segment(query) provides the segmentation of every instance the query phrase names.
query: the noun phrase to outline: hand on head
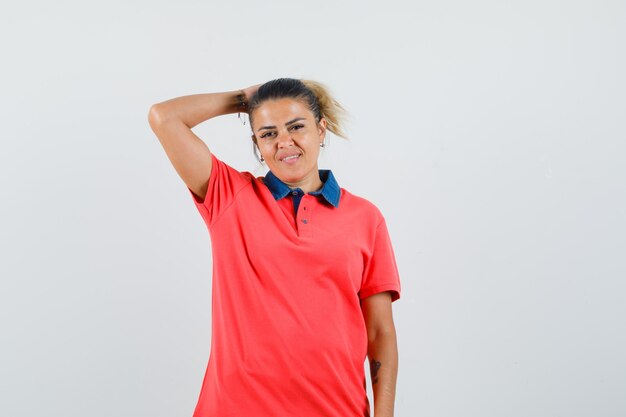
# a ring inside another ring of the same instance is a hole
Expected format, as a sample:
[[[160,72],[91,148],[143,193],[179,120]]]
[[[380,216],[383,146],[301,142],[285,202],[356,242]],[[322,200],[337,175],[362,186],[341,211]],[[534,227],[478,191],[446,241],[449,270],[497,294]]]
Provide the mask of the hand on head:
[[[262,84],[257,84],[243,89],[242,90],[246,98],[246,102],[249,102],[252,97],[257,91],[258,89]]]

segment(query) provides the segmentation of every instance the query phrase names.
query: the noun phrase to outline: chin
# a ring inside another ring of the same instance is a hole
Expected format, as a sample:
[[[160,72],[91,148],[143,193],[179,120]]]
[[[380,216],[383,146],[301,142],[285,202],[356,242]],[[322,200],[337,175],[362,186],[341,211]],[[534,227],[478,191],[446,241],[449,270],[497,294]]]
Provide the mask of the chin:
[[[279,172],[277,175],[284,181],[282,182],[289,182],[291,183],[298,182],[304,178],[305,177],[301,175],[287,174],[283,172]]]

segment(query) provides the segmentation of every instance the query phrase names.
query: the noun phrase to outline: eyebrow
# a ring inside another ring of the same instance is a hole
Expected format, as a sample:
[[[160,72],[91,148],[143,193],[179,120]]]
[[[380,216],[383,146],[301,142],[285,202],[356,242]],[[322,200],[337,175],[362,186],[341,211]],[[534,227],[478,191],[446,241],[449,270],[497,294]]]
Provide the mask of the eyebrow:
[[[307,120],[303,117],[298,117],[300,118],[296,118],[284,124],[287,126],[301,120]],[[266,129],[273,129],[277,127],[275,126],[271,125],[273,126],[264,126],[258,129],[258,131],[260,131]]]

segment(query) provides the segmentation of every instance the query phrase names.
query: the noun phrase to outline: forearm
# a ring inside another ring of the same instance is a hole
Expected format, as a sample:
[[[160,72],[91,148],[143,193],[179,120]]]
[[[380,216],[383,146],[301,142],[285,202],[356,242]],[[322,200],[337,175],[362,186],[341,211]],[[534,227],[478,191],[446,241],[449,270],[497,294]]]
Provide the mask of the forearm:
[[[370,364],[370,368],[372,384],[372,389],[374,396],[374,417],[392,417],[394,413],[395,396],[398,367],[398,356],[396,334],[394,329],[379,334],[372,340],[368,344],[368,357]]]
[[[155,104],[151,109],[151,117],[157,118],[161,122],[171,119],[176,119],[181,121],[190,128],[195,126],[202,122],[214,117],[227,114],[245,111],[245,105],[241,105],[246,99],[245,95],[241,97],[241,90],[213,93],[197,94],[178,97]]]

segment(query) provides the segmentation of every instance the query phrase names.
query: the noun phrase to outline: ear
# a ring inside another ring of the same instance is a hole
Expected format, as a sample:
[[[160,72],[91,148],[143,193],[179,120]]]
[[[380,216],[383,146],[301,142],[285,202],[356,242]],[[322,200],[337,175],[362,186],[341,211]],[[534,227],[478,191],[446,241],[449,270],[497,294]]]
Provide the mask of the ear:
[[[257,140],[255,135],[253,134],[252,133],[251,138],[254,144],[258,146]]]
[[[325,137],[327,126],[327,122],[325,118],[323,116],[318,123],[318,130],[319,134],[322,138],[326,138]]]

